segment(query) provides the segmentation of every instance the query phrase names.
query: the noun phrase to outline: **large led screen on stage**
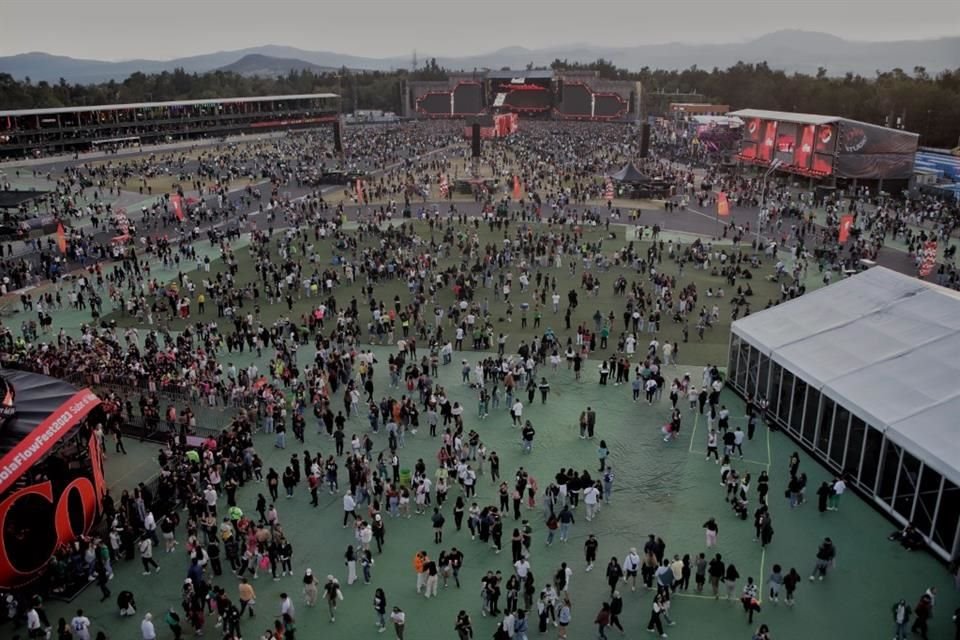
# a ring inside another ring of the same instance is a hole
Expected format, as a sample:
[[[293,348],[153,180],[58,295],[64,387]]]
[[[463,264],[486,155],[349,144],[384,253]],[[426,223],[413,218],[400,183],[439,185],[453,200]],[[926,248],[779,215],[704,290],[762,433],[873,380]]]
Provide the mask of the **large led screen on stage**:
[[[561,114],[565,116],[588,117],[592,116],[592,94],[588,87],[584,84],[567,82],[563,88],[563,94],[559,110]]]
[[[454,113],[458,115],[470,115],[479,113],[483,110],[482,101],[482,85],[479,83],[470,82],[458,84],[454,90],[453,94],[454,102]]]
[[[447,92],[430,93],[417,100],[417,107],[418,111],[426,115],[435,116],[451,116],[451,108],[450,104],[451,98],[451,93]]]

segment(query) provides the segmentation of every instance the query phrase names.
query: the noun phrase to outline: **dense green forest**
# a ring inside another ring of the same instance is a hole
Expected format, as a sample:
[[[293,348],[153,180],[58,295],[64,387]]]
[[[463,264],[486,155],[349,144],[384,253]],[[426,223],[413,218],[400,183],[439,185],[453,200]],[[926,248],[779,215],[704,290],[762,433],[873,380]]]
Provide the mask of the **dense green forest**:
[[[765,63],[753,64],[739,63],[729,68],[708,70],[694,67],[679,72],[645,68],[633,73],[601,59],[584,65],[556,59],[551,66],[555,70],[595,70],[604,78],[641,81],[649,113],[655,114],[662,102],[652,94],[695,92],[710,100],[728,104],[733,108],[759,108],[838,115],[878,124],[895,124],[899,117],[904,128],[921,134],[921,144],[949,148],[960,145],[960,68],[932,75],[920,66],[909,72],[899,69],[881,72],[870,78],[852,74],[831,78],[823,68],[816,75],[790,74],[769,68]],[[430,59],[424,67],[413,72],[355,72],[343,69],[338,73],[291,72],[283,77],[247,77],[219,71],[193,75],[180,70],[148,75],[137,72],[121,82],[112,81],[94,85],[34,83],[27,79],[20,83],[7,74],[0,74],[0,104],[5,108],[26,108],[262,95],[332,91],[341,93],[345,110],[360,108],[400,111],[402,80],[435,80],[445,78],[447,72]]]

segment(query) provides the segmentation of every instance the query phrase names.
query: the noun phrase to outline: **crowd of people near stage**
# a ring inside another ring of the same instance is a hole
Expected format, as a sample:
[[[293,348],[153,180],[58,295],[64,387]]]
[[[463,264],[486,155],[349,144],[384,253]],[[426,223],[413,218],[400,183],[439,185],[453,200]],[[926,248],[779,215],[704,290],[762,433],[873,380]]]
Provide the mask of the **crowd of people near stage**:
[[[770,575],[744,574],[715,551],[723,511],[704,514],[704,548],[675,549],[656,534],[633,549],[609,549],[593,535],[584,542],[584,570],[604,570],[610,595],[599,612],[581,612],[570,595],[579,573],[570,557],[556,568],[537,559],[537,543],[567,545],[571,529],[604,516],[617,489],[600,413],[587,407],[580,418],[581,437],[596,443],[597,468],[586,468],[576,453],[551,478],[535,478],[522,467],[503,474],[482,422],[494,411],[507,411],[525,453],[537,455],[536,405],[550,402],[550,381],[569,367],[577,380],[621,387],[608,392],[664,406],[663,442],[675,441],[694,414],[706,423],[705,454],[719,464],[718,505],[741,521],[752,517],[758,546],[773,543],[770,484],[781,483],[795,508],[804,502],[805,477],[794,466],[753,475],[737,462],[762,420],[763,399],[748,403],[746,424],[735,424],[719,400],[723,382],[716,370],[670,380],[662,367],[676,363],[688,340],[701,340],[724,313],[735,319],[751,311],[750,279],[762,269],[783,282],[782,300],[799,294],[807,263],[799,251],[791,279],[779,259],[762,264],[738,243],[750,239],[750,227],[733,225],[734,246],[657,239],[649,244],[587,240],[583,229],[609,225],[615,208],[583,204],[606,193],[599,176],[638,154],[637,144],[613,126],[543,123],[484,155],[483,162],[505,181],[518,174],[528,195],[502,215],[493,197],[478,217],[469,220],[448,203],[420,206],[413,202],[439,200],[439,176],[466,165],[456,129],[422,124],[354,130],[346,139],[349,160],[337,165],[324,134],[313,133],[213,150],[195,160],[177,154],[68,172],[59,187],[79,202],[101,201],[103,190],[134,188],[137,175],[182,171],[184,192],[198,192],[189,224],[179,225],[165,196],[131,223],[167,233],[108,268],[98,263],[55,290],[19,301],[27,314],[89,309],[92,321],[75,335],[43,324],[12,339],[3,363],[92,385],[111,384],[136,390],[140,414],[168,432],[156,489],[139,486],[105,505],[111,532],[83,547],[75,559],[107,599],[117,590],[119,611],[140,618],[142,640],[154,640],[164,624],[173,634],[214,628],[232,640],[254,633],[275,640],[292,640],[298,630],[296,606],[323,604],[334,623],[337,605],[354,582],[376,583],[376,556],[391,551],[386,530],[403,532],[406,517],[429,517],[434,537],[415,558],[417,592],[434,598],[438,583],[458,585],[463,561],[510,546],[513,572],[484,575],[481,606],[444,621],[464,640],[474,635],[472,614],[497,618],[497,638],[519,638],[554,627],[562,639],[574,615],[592,617],[602,638],[630,606],[650,610],[647,628],[662,635],[682,611],[676,596],[690,589],[740,601],[756,640],[771,638],[766,624],[752,624],[763,600],[793,604],[804,567],[771,563]],[[307,541],[288,534],[282,505],[289,498],[318,506],[324,491],[341,506],[333,517],[355,536],[336,567],[307,567],[296,557]],[[763,195],[757,182],[716,179],[735,204],[764,204],[784,246],[824,233],[807,221],[814,203],[785,189]],[[180,603],[163,603],[110,582],[115,564],[139,559],[145,574],[170,567],[184,572]],[[366,183],[367,204],[352,186],[344,197],[321,195],[310,181],[325,161],[347,170],[382,171]],[[691,169],[656,156],[640,169],[675,182],[677,202],[711,201]],[[949,209],[928,217],[915,208],[894,214],[863,206],[864,233],[914,233],[885,217],[948,227]],[[230,428],[197,444],[191,403],[242,407]],[[38,263],[11,258],[3,263],[5,286],[18,287],[51,275],[56,249],[42,246]],[[407,619],[396,594],[380,589],[371,598],[378,626],[402,639]],[[436,381],[442,366],[458,367],[477,404],[460,404]],[[810,552],[810,580],[829,576],[838,550],[828,538]],[[240,248],[240,225],[219,234],[203,225],[262,211],[247,247]],[[276,604],[256,604],[255,580],[297,577]],[[96,234],[79,232],[70,256],[96,261],[109,255]],[[52,626],[36,603],[24,598],[17,608],[33,638]],[[437,437],[436,460],[407,458],[407,438]],[[143,324],[135,329],[99,322],[104,299]],[[684,277],[684,268],[722,277],[724,286],[704,291]],[[283,466],[264,465],[262,448],[297,450]],[[151,260],[178,269],[175,283],[162,283],[150,275]],[[213,274],[197,247],[206,242],[228,268]],[[936,593],[904,616],[926,625]],[[377,362],[367,344],[397,346],[386,362]],[[80,613],[67,626],[82,639],[92,624]],[[228,188],[252,175],[269,184],[230,193]],[[604,309],[592,302],[602,288],[615,291],[614,304]],[[510,326],[536,329],[534,340],[510,340]],[[495,499],[475,500],[477,484],[489,478]],[[135,397],[116,397],[117,411],[133,416]],[[681,326],[683,341],[661,339],[668,322]],[[260,365],[234,366],[231,357],[254,352]],[[94,203],[75,210],[77,219],[103,216]],[[504,236],[496,244],[480,240],[480,224]],[[424,219],[430,232],[402,222],[404,212]],[[651,591],[644,600],[625,599],[627,586]],[[240,251],[250,251],[251,273],[240,273]],[[271,610],[271,622],[254,619],[254,607]],[[834,482],[824,498],[843,495]],[[359,295],[342,293],[359,282]],[[400,281],[406,293],[389,295]],[[343,228],[353,214],[358,228]],[[178,320],[181,332],[164,328]]]

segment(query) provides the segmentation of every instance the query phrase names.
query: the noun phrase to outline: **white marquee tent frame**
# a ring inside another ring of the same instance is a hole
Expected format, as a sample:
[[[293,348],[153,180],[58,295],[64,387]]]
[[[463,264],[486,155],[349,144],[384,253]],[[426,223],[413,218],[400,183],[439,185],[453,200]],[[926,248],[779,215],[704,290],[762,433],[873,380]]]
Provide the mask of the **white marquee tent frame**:
[[[937,554],[949,560],[960,554],[960,293],[877,266],[859,274],[733,323],[728,366],[729,385],[745,396],[765,396],[769,401],[769,419],[779,424],[830,470],[846,474],[848,481],[900,524],[914,524]]]

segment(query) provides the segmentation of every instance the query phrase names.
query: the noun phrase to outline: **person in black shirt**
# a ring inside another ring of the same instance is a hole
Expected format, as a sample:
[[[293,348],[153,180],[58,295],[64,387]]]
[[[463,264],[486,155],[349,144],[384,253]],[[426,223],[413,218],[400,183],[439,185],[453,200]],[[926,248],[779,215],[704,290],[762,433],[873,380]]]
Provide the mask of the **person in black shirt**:
[[[596,560],[599,543],[593,534],[589,534],[587,539],[584,544],[584,548],[586,565],[586,571],[591,571]]]

